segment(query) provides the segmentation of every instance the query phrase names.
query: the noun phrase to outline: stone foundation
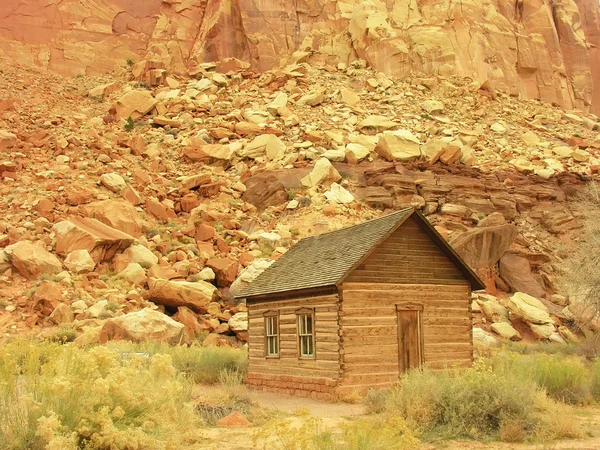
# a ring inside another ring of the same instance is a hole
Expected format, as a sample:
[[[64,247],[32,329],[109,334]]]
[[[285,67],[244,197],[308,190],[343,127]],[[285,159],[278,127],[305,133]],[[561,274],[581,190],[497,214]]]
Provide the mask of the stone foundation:
[[[274,374],[249,373],[246,378],[246,384],[251,387],[260,390],[302,397],[308,397],[323,400],[330,400],[336,397],[336,388],[338,381],[337,379],[318,377],[310,377]]]

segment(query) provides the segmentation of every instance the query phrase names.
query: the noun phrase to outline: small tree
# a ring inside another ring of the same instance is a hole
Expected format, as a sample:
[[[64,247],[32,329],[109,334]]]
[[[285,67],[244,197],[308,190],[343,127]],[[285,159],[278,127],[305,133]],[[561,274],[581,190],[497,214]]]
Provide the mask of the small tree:
[[[568,250],[561,269],[560,282],[564,290],[575,304],[577,319],[584,325],[600,318],[600,187],[595,183],[590,183],[586,195],[582,198],[578,206],[585,211],[586,215],[581,233],[578,240]]]
[[[134,122],[130,115],[126,120],[126,124],[124,126],[125,131],[129,132],[133,131],[134,127]]]

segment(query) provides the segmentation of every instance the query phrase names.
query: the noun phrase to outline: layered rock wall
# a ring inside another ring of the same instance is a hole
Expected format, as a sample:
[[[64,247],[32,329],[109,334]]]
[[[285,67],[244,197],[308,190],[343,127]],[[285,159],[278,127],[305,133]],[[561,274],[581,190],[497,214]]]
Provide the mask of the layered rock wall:
[[[127,60],[152,59],[163,61],[172,72],[182,72],[198,63],[233,57],[250,62],[255,70],[265,70],[278,65],[296,51],[315,50],[312,59],[330,62],[348,62],[359,57],[368,61],[373,67],[390,75],[401,76],[413,71],[471,77],[496,89],[525,98],[537,98],[566,107],[600,112],[600,2],[596,0],[206,0],[97,0],[86,2],[74,0],[5,0],[0,3],[0,53],[26,64],[44,66],[66,75],[103,73],[125,65]]]

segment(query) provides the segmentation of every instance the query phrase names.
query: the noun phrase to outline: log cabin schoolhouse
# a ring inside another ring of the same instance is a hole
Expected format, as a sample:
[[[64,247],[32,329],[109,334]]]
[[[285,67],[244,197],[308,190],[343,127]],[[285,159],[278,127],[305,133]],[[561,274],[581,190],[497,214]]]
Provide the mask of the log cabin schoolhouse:
[[[425,366],[434,369],[471,366],[473,355],[470,290],[485,289],[483,283],[419,211],[409,208],[358,225],[302,239],[236,296],[246,299],[249,321],[249,359],[247,384],[260,389],[324,399],[347,395],[352,392],[392,386],[403,372],[411,368]]]

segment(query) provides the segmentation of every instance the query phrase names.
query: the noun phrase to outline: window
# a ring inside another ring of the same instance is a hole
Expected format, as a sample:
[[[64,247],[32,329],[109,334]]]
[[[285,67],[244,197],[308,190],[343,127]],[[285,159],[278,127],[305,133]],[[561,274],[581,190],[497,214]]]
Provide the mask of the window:
[[[298,320],[299,351],[300,357],[314,357],[315,352],[314,343],[314,315],[312,311],[308,312],[302,311],[297,314]]]
[[[270,357],[279,357],[279,325],[278,316],[275,312],[265,316],[265,337],[266,341],[265,352],[265,356]]]

